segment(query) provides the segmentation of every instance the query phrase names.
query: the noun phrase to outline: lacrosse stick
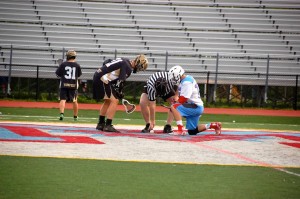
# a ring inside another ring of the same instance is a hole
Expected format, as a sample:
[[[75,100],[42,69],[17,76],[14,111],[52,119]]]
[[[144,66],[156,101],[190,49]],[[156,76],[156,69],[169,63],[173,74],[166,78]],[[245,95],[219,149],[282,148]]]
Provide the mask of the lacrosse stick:
[[[122,103],[124,106],[127,114],[133,113],[136,108],[136,106],[135,105],[130,103],[128,100],[124,99],[122,99]]]
[[[161,104],[162,107],[163,105],[163,107],[171,110],[171,106],[173,105],[169,105]]]
[[[62,64],[63,63],[63,59],[59,59],[57,60],[58,66]]]
[[[173,103],[170,104],[169,102],[168,105],[166,105],[162,103],[160,105],[165,108],[169,109],[171,112],[171,108],[173,105]]]
[[[58,67],[63,63],[63,59],[57,59],[56,61],[58,65]],[[60,100],[60,88],[58,88],[58,100]],[[60,81],[60,80],[59,79],[59,81]]]

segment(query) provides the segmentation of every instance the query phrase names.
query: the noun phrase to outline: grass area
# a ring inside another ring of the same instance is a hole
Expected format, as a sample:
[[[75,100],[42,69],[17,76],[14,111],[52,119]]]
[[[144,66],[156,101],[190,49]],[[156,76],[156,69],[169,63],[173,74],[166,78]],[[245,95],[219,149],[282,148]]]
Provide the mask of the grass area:
[[[222,122],[224,128],[259,129],[282,130],[300,131],[300,118],[298,117],[265,116],[256,116],[234,115],[208,114],[204,114],[201,118],[201,123],[205,123],[213,121],[218,121]],[[10,108],[0,107],[0,112],[2,112],[2,116],[0,117],[0,121],[6,120],[15,121],[28,121],[28,120],[36,122],[58,122],[58,109],[20,108]],[[131,124],[144,125],[145,123],[140,112],[135,112],[129,115],[122,111],[118,111],[113,122],[116,126],[119,124],[128,124],[129,121]],[[87,123],[96,124],[98,120],[98,110],[80,110],[79,115],[79,123]],[[156,125],[160,126],[164,125],[167,117],[167,113],[156,113]],[[65,110],[65,120],[62,122],[70,123],[74,123],[72,116],[72,110]]]
[[[166,199],[199,198],[219,199],[252,198],[258,199],[263,198],[281,199],[284,198],[299,198],[300,192],[300,178],[269,168],[259,167],[233,166],[191,165],[175,164],[141,163],[92,160],[45,158],[33,158],[0,156],[0,198],[12,199],[17,198],[43,199],[78,198],[115,198],[148,199],[162,198]],[[294,172],[300,173],[300,169],[293,169]]]

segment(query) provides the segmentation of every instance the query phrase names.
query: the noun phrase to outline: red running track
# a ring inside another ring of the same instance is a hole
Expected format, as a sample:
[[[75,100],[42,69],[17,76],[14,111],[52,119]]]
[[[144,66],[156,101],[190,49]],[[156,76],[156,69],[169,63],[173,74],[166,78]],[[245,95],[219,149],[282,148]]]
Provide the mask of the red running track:
[[[275,116],[281,116],[296,117],[300,117],[300,110],[294,111],[296,110],[280,110],[258,109],[250,109],[230,108],[205,108],[204,113],[207,114],[217,114],[240,115],[252,115]],[[60,103],[50,102],[36,102],[18,101],[0,100],[0,107],[9,107],[32,108],[57,108],[58,110],[59,104]],[[79,110],[99,110],[101,104],[83,104],[79,103]],[[169,111],[165,108],[161,106],[157,106],[157,111],[160,112],[166,112]],[[66,105],[66,109],[71,109],[72,107],[72,103],[67,103]],[[124,109],[123,105],[119,105],[117,110],[124,110]],[[140,107],[137,105],[136,111],[140,111]]]

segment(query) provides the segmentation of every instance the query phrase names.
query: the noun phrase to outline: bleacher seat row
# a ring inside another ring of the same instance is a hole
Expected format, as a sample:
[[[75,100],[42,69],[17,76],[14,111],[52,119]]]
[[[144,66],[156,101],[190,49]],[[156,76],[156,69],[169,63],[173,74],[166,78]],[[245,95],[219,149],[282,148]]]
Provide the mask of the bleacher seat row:
[[[83,67],[90,68],[98,68],[105,59],[115,57],[115,55],[124,56],[131,58],[140,53],[146,54],[149,58],[151,70],[165,70],[176,64],[183,65],[191,71],[201,72],[216,71],[216,57],[219,56],[218,68],[219,72],[260,74],[266,72],[267,59],[269,55],[269,73],[282,74],[300,74],[299,58],[300,54],[300,2],[296,0],[246,0],[242,1],[232,0],[189,0],[185,1],[169,0],[155,0],[151,1],[135,0],[99,0],[95,1],[55,0],[1,0],[0,5],[0,54],[1,58],[0,67],[2,72],[8,71],[6,66],[9,62],[11,44],[13,48],[13,64],[24,65],[23,70],[30,70],[30,66],[57,66],[57,59],[61,58],[63,49],[75,49],[78,53],[78,59]],[[85,77],[90,79],[93,72],[89,72]],[[145,78],[141,74],[141,79]]]

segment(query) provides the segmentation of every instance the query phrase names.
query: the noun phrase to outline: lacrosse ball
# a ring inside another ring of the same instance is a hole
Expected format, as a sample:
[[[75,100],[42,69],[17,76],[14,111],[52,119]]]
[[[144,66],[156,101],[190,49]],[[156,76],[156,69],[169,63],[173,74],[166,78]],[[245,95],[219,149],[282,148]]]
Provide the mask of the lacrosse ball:
[[[151,132],[149,133],[154,134],[154,130],[153,129],[149,131]]]

